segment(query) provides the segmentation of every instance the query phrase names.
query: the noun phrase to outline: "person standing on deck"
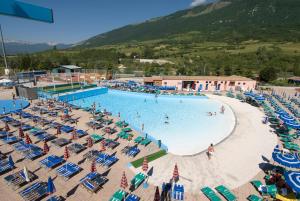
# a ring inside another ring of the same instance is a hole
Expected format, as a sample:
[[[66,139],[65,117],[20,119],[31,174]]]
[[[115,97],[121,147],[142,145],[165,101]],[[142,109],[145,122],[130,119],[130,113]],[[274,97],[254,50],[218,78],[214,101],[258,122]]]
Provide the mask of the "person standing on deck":
[[[208,148],[207,155],[209,160],[210,158],[211,160],[211,158],[215,151],[214,148],[213,144],[211,144]]]

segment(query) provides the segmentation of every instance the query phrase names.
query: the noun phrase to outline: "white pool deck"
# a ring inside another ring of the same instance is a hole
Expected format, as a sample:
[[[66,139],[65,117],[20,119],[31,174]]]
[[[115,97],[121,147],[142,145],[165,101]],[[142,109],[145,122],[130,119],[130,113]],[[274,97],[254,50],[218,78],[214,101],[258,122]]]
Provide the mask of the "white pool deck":
[[[271,131],[268,125],[262,124],[262,120],[264,116],[263,112],[247,103],[243,103],[235,99],[222,96],[208,95],[210,98],[219,100],[231,107],[236,116],[236,126],[234,131],[229,137],[219,144],[215,146],[215,155],[209,161],[205,152],[194,156],[178,156],[169,154],[159,159],[149,163],[149,168],[153,167],[153,174],[149,178],[149,183],[157,186],[161,186],[163,182],[170,181],[175,163],[177,163],[179,170],[180,178],[178,183],[185,185],[185,190],[194,193],[199,192],[202,187],[206,186],[215,187],[222,184],[227,186],[232,189],[240,186],[248,182],[260,171],[259,164],[264,162],[263,157],[270,159],[272,151],[277,143],[277,138]],[[133,171],[139,172],[142,170],[132,168]]]

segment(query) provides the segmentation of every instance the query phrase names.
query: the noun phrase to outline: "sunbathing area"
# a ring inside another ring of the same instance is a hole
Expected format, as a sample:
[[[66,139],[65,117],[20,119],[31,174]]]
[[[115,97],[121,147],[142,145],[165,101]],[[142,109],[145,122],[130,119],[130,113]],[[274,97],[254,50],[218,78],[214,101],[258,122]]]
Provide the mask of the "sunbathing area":
[[[19,200],[110,200],[114,201],[163,200],[197,200],[201,201],[236,200],[281,200],[286,199],[295,200],[300,189],[296,185],[300,160],[297,153],[300,149],[298,140],[300,125],[297,120],[299,116],[298,109],[300,105],[296,95],[271,91],[257,92],[249,91],[244,93],[229,91],[225,93],[180,93],[164,90],[157,94],[158,105],[165,98],[169,101],[174,95],[184,102],[179,104],[192,104],[188,100],[197,101],[211,101],[223,104],[225,112],[232,112],[233,116],[221,116],[224,111],[216,111],[216,118],[220,116],[231,122],[233,126],[222,138],[207,144],[208,149],[196,150],[191,154],[180,154],[181,146],[177,152],[167,150],[173,141],[153,133],[147,127],[140,129],[134,124],[133,119],[127,119],[126,110],[118,113],[107,105],[104,99],[97,102],[89,102],[86,92],[92,89],[81,89],[82,93],[76,98],[74,94],[66,101],[45,97],[30,101],[26,107],[20,107],[0,115],[0,193],[7,196],[1,197],[2,201]],[[201,130],[194,138],[188,137],[195,144],[201,140]],[[12,99],[11,94],[6,92],[2,94],[6,100]],[[197,110],[207,118],[211,118],[207,112]],[[168,117],[163,120],[175,118],[174,114],[168,113]],[[141,108],[139,115],[144,116]],[[62,95],[64,99],[69,97]]]

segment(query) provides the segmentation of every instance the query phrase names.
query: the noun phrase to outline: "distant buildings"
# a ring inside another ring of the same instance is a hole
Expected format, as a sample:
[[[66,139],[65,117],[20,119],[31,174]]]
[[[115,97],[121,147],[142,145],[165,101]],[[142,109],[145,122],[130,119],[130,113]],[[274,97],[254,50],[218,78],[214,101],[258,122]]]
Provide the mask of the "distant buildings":
[[[151,77],[144,77],[144,84],[148,85],[163,86],[176,87],[177,90],[190,91],[213,91],[217,90],[222,91],[231,90],[235,91],[236,90],[251,90],[255,89],[256,85],[256,81],[249,78],[244,77],[240,76],[155,76]]]

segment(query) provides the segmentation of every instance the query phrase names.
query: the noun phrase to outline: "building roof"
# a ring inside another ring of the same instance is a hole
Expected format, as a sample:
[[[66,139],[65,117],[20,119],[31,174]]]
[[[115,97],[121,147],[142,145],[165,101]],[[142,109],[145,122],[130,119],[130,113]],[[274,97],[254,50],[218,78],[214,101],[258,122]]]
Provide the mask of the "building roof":
[[[75,69],[79,69],[83,68],[75,65],[61,65],[59,67],[68,69],[72,70]]]
[[[288,80],[296,81],[299,82],[300,81],[300,77],[295,76],[293,77],[288,78]]]
[[[240,76],[153,76],[151,77],[144,77],[144,81],[147,82],[155,81],[170,80],[175,80],[192,81],[202,80],[209,81],[254,81],[252,79]]]

